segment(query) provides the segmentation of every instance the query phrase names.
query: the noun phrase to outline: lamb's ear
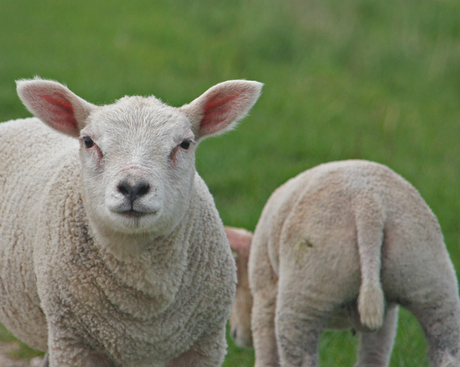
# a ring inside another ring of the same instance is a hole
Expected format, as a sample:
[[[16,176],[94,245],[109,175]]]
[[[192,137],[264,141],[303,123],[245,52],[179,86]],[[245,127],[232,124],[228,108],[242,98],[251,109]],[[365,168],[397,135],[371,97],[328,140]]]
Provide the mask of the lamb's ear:
[[[250,249],[253,236],[253,234],[245,229],[226,226],[224,226],[225,231],[230,244],[231,250],[239,254],[249,256]]]
[[[89,103],[76,95],[63,85],[54,81],[37,79],[30,80],[21,80],[17,81],[17,92],[23,103],[31,113],[54,129],[73,137],[79,137],[80,130],[84,128],[88,115],[96,106]]]
[[[255,103],[259,97],[263,84],[255,81],[237,80],[233,80],[217,84],[189,104],[182,106],[181,110],[185,112],[191,121],[193,126],[194,133],[197,140],[207,136],[215,135],[229,130],[235,126],[237,121],[245,117],[248,112]]]

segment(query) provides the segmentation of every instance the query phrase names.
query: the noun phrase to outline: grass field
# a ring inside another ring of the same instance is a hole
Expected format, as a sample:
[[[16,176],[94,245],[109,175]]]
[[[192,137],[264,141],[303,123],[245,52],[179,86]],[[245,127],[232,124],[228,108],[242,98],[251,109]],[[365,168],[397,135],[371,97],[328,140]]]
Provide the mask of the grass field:
[[[263,206],[271,192],[289,178],[306,169],[327,161],[357,158],[378,161],[391,167],[414,184],[439,218],[454,265],[460,270],[460,87],[460,2],[452,0],[429,1],[389,0],[311,0],[301,1],[249,0],[215,1],[155,0],[84,0],[73,2],[50,0],[6,0],[0,3],[0,121],[28,116],[16,95],[14,80],[38,75],[65,83],[76,93],[93,103],[108,103],[126,94],[155,95],[175,107],[187,103],[214,84],[228,79],[245,78],[265,83],[263,94],[249,116],[236,131],[203,142],[197,154],[197,168],[207,183],[226,224],[254,229]],[[428,366],[424,356],[426,347],[420,327],[409,313],[402,310],[391,366]],[[322,366],[352,366],[355,360],[356,341],[350,332],[328,332],[322,335],[320,353]],[[253,352],[238,348],[229,341],[230,347],[224,366],[253,366]]]

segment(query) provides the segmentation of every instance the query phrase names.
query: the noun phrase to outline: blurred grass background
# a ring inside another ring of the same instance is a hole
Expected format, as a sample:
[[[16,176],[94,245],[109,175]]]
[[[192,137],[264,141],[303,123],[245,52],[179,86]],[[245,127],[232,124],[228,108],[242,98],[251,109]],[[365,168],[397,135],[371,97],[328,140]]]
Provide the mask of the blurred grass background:
[[[155,95],[174,107],[189,102],[214,84],[229,79],[243,78],[265,82],[263,94],[247,119],[232,133],[202,142],[197,155],[197,168],[207,183],[225,223],[253,230],[266,200],[276,187],[300,172],[323,162],[354,158],[373,160],[388,165],[414,184],[439,218],[455,268],[460,269],[460,229],[458,223],[460,202],[460,2],[451,0],[287,0],[160,1],[156,0],[83,0],[71,2],[52,0],[1,0],[0,5],[0,121],[29,116],[16,95],[14,80],[38,75],[65,83],[77,94],[96,104],[110,103],[126,94]],[[402,310],[391,366],[429,366],[424,356],[426,347],[421,330],[413,316]],[[349,332],[327,332],[322,335],[320,357],[322,366],[352,366],[355,360],[356,338]],[[238,348],[229,339],[229,350],[224,366],[253,366],[253,352]]]

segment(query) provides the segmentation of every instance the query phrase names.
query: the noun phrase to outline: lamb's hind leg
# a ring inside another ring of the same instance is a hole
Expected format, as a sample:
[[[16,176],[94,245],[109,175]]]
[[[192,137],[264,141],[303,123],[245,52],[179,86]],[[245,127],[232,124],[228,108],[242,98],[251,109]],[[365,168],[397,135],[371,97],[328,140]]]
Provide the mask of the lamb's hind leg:
[[[460,307],[456,293],[449,299],[439,300],[439,302],[429,304],[417,305],[412,305],[408,308],[414,313],[421,325],[426,337],[428,346],[428,356],[431,367],[460,367]]]
[[[382,327],[377,331],[370,333],[359,332],[359,341],[358,360],[354,367],[388,367],[396,333],[398,314],[398,307],[394,305],[387,308],[386,313]]]
[[[262,294],[254,293],[254,300],[252,312],[252,320],[253,340],[255,351],[256,362],[255,367],[280,367],[275,331],[276,290],[276,284],[271,291]]]
[[[275,322],[277,342],[280,360],[280,365],[284,367],[318,367],[318,344],[320,335],[331,315],[333,310],[337,308],[337,303],[333,300],[323,294],[321,294],[310,288],[306,287],[300,291],[295,287],[286,285],[294,284],[291,282],[287,282],[280,289],[277,301],[276,315]]]
[[[318,367],[318,344],[319,338],[324,326],[323,320],[305,318],[295,314],[284,311],[277,315],[276,324],[278,348],[282,367]]]
[[[436,271],[431,273],[429,279],[422,283],[417,285],[417,288],[407,294],[408,298],[408,303],[406,306],[416,317],[421,325],[426,337],[428,346],[428,356],[431,367],[460,367],[460,301],[458,295],[457,281],[453,268],[445,265],[443,267],[437,266]]]

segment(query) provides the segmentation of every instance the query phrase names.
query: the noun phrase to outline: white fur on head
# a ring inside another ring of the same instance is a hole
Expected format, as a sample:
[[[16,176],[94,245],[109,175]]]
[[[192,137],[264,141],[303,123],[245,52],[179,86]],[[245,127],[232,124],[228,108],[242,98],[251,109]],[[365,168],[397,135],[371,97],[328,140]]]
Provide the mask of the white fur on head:
[[[17,80],[17,92],[20,98],[29,111],[52,128],[69,135],[78,138],[80,134],[80,130],[85,126],[86,119],[90,113],[96,106],[92,105],[76,95],[63,85],[57,82],[37,78],[33,80]]]
[[[197,140],[207,136],[214,135],[225,132],[235,127],[237,122],[246,116],[259,97],[263,84],[255,81],[237,80],[233,80],[218,84],[208,90],[202,95],[189,104],[185,105],[181,108],[189,118],[192,123],[194,132]]]

